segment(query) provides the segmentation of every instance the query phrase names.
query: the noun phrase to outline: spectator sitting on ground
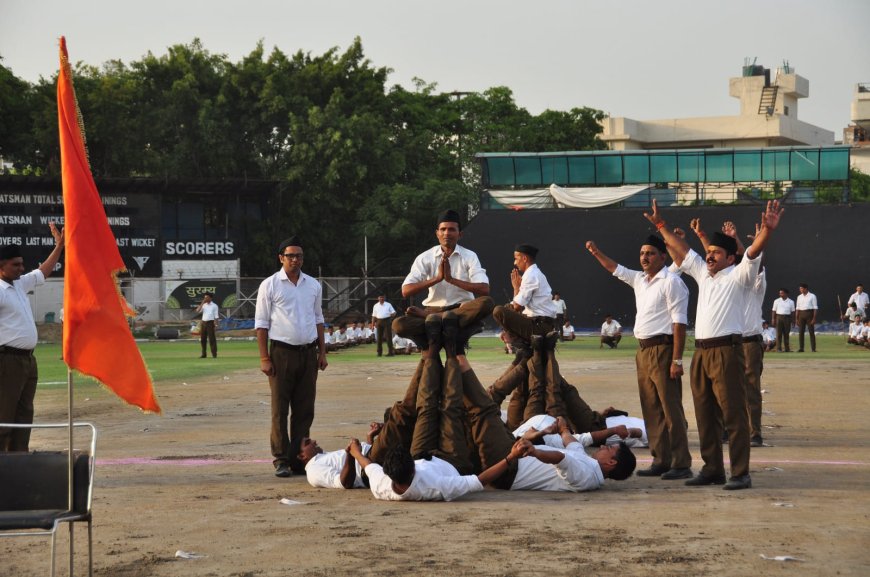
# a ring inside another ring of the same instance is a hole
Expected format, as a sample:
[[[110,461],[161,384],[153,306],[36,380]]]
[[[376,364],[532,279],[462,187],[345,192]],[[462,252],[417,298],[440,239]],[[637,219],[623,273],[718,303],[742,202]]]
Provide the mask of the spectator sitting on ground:
[[[362,324],[361,329],[362,333],[362,337],[365,343],[369,344],[374,343],[375,338],[375,334],[370,322],[370,324],[364,324],[360,323]]]
[[[600,348],[602,348],[605,343],[612,349],[616,348],[622,337],[622,327],[609,313],[605,317],[605,321],[601,327],[601,331]]]
[[[343,348],[349,346],[353,344],[348,333],[346,325],[343,324],[339,326],[339,330],[335,335],[335,340],[339,347]]]
[[[334,328],[331,324],[326,330],[324,334],[324,340],[326,347],[327,352],[335,352],[340,348],[336,340],[334,330]]]
[[[775,349],[776,341],[776,333],[774,328],[770,326],[767,321],[763,321],[762,326],[762,333],[763,345],[764,351],[770,351]]]
[[[848,339],[847,343],[863,346],[864,342],[864,329],[865,323],[863,317],[856,315],[853,321],[850,325]]]
[[[404,354],[409,355],[418,352],[418,349],[416,345],[412,340],[398,336],[398,334],[394,334],[392,339],[394,350],[394,354]]]
[[[848,319],[850,323],[853,322],[856,317],[864,318],[864,313],[863,309],[859,308],[856,302],[852,302],[841,317],[842,321]]]
[[[573,341],[576,337],[574,327],[571,325],[570,320],[566,319],[561,329],[562,337],[562,341]]]

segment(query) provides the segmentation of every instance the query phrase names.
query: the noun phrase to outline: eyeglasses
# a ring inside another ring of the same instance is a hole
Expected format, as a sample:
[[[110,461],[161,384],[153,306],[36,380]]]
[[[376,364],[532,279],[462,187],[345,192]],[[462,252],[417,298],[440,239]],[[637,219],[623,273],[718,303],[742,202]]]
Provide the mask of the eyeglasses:
[[[288,259],[295,259],[300,260],[304,258],[304,257],[303,253],[284,253],[280,256],[282,256]]]

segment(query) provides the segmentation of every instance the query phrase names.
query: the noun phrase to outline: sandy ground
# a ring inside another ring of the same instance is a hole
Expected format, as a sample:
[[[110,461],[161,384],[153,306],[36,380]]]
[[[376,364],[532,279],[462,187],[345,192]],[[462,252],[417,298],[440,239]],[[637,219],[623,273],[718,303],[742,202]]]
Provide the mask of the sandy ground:
[[[866,360],[788,363],[767,357],[764,377],[765,447],[752,451],[753,490],[726,493],[719,487],[689,488],[679,482],[632,478],[624,482],[608,481],[603,490],[578,494],[490,491],[450,503],[376,503],[367,490],[342,491],[310,488],[303,476],[275,479],[268,450],[268,385],[255,370],[206,381],[160,385],[159,393],[165,416],[142,415],[101,391],[91,399],[77,398],[78,414],[97,425],[100,433],[94,506],[95,574],[104,576],[455,575],[688,575],[715,574],[870,575],[870,502],[867,477],[870,470],[870,444],[865,422],[870,411]],[[377,364],[333,365],[320,376],[314,436],[327,451],[344,447],[350,435],[363,436],[369,422],[402,395],[413,368],[408,359]],[[562,363],[562,371],[594,408],[610,404],[640,415],[632,360]],[[49,549],[43,540],[5,539],[0,542],[0,577],[45,574]],[[38,395],[38,421],[63,420],[66,396],[53,392]],[[688,382],[683,385],[695,470],[701,467]],[[504,364],[492,362],[475,366],[485,384],[499,374]],[[59,561],[64,568],[67,533],[61,532]],[[204,556],[188,561],[174,557],[178,549]],[[760,557],[795,556],[803,561],[779,562]],[[83,525],[76,532],[77,548],[84,553]],[[647,450],[638,450],[640,467],[650,463]],[[77,573],[84,573],[86,555],[76,559]],[[278,503],[284,497],[303,502],[293,507]]]

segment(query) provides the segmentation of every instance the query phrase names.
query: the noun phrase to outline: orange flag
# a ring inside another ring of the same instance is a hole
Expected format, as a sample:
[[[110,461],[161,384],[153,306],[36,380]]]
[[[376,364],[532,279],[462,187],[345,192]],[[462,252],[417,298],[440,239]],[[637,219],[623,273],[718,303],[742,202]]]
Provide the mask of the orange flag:
[[[120,293],[116,275],[125,268],[89,167],[83,129],[75,95],[65,39],[60,37],[60,70],[57,87],[57,97],[64,207],[65,265],[63,343],[63,357],[69,367],[98,380],[127,402],[150,412],[160,412],[150,377],[125,317],[134,314]]]

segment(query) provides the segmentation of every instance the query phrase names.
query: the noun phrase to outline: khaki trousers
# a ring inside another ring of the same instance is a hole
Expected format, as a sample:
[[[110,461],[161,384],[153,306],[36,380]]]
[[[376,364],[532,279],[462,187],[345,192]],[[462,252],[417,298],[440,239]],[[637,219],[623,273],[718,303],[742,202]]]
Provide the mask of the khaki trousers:
[[[732,477],[749,474],[750,441],[745,392],[745,365],[741,336],[735,335],[733,344],[714,348],[695,350],[691,365],[691,386],[700,441],[701,454],[704,464],[701,473],[706,476],[724,475],[721,425],[719,419],[720,412],[729,435],[729,453]]]
[[[32,355],[21,355],[4,352],[0,352],[0,423],[33,424],[34,400],[37,385],[38,373],[36,358]],[[0,428],[0,451],[28,451],[31,428]]]
[[[673,379],[670,375],[670,368],[672,363],[673,345],[668,343],[638,349],[636,356],[637,378],[641,407],[649,441],[650,451],[653,457],[653,467],[686,468],[691,467],[691,456],[688,446],[686,421],[682,401],[682,386],[681,379]]]
[[[500,326],[506,331],[526,342],[531,340],[532,335],[544,335],[551,331],[555,330],[555,318],[537,317],[529,317],[515,311],[509,307],[499,305],[495,307],[492,313],[493,317]]]
[[[510,452],[515,441],[510,431],[501,420],[500,411],[498,407],[484,389],[473,370],[469,370],[462,373],[464,396],[464,402],[467,412],[470,425],[471,437],[478,452],[481,471],[486,469],[504,459]],[[517,461],[513,460],[508,466],[507,472],[493,484],[497,487],[503,489],[510,489],[517,472]]]
[[[293,350],[273,345],[269,354],[276,375],[269,377],[271,393],[271,429],[270,440],[273,463],[290,465],[297,462],[296,455],[291,455],[291,440],[299,439],[309,436],[314,417],[319,352],[317,346],[312,346],[304,350]]]
[[[810,324],[810,322],[813,318],[815,311],[811,309],[812,310],[801,310],[797,311],[797,322],[799,330],[799,350],[805,350],[805,332],[808,328],[809,331],[811,350],[815,352],[816,348],[815,328],[814,324]]]
[[[764,351],[762,342],[743,342],[743,347],[745,367],[746,396],[747,412],[749,417],[750,437],[761,437],[762,406],[761,377],[763,370],[763,361]]]
[[[383,347],[383,343],[386,342],[389,355],[395,355],[392,337],[392,325],[390,317],[380,319],[377,319],[376,323],[377,335],[377,355],[382,357]]]
[[[482,320],[492,313],[494,305],[493,300],[489,297],[479,297],[464,303],[452,311],[459,317],[459,326],[463,328]],[[394,318],[392,325],[392,331],[404,338],[424,338],[425,332],[425,319],[409,315]]]
[[[416,420],[416,404],[420,382],[424,367],[425,359],[421,359],[414,374],[411,379],[404,398],[396,403],[385,412],[383,428],[372,444],[369,458],[374,462],[382,465],[385,457],[390,448],[401,445],[407,447],[411,446]]]

